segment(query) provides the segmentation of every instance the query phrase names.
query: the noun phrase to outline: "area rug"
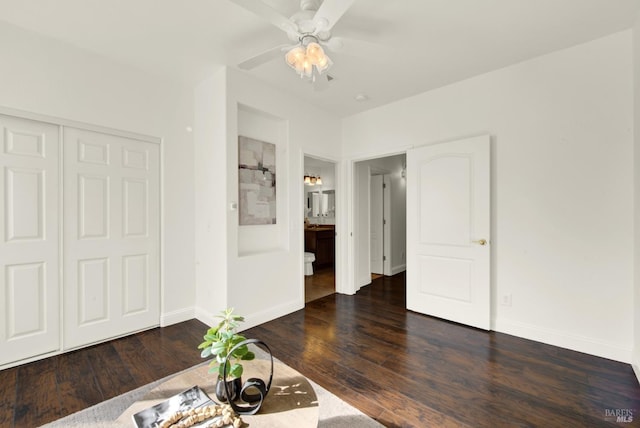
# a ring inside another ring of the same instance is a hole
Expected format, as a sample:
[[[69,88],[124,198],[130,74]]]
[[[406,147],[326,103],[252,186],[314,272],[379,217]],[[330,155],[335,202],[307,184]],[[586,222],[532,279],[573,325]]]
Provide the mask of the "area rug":
[[[111,428],[132,427],[134,423],[126,424],[117,422],[118,417],[134,403],[144,397],[153,389],[179,373],[178,373],[146,385],[88,408],[45,425],[46,428],[81,427]],[[353,428],[357,427],[370,428],[378,428],[383,426],[360,411],[309,379],[307,379],[315,391],[318,401],[318,427],[327,428]]]

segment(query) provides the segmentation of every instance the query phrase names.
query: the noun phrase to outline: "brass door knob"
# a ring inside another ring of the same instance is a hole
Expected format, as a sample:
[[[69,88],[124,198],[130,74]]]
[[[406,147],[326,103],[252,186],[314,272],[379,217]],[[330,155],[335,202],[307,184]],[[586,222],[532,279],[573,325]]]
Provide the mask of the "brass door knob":
[[[482,246],[483,246],[487,244],[487,240],[483,239],[479,239],[481,240],[475,240],[471,242],[481,245]]]

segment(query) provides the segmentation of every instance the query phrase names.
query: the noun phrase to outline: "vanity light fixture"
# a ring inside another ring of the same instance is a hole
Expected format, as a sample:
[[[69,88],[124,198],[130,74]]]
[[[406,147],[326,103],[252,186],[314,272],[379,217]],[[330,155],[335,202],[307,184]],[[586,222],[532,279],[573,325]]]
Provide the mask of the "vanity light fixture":
[[[322,185],[322,180],[320,176],[318,176],[318,177],[305,174],[304,177],[304,184],[306,185],[313,186],[317,184],[318,185]]]

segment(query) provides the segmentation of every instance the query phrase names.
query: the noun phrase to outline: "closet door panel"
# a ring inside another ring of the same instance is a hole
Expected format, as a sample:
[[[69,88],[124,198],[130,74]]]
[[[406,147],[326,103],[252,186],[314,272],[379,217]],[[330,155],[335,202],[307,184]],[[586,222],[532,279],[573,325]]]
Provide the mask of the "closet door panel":
[[[0,366],[5,364],[58,350],[60,346],[59,253],[59,154],[59,126],[5,115],[0,115],[0,200],[3,206],[0,210],[0,350]]]
[[[159,301],[160,288],[159,269],[159,148],[156,144],[79,129],[65,128],[64,136],[65,234],[65,311],[64,346],[68,349],[118,336],[158,325],[160,312]]]

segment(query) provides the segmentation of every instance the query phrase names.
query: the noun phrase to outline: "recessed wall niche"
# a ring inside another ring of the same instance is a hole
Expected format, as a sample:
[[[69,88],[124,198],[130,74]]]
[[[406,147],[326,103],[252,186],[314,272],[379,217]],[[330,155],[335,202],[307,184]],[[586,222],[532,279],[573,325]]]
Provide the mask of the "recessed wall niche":
[[[289,236],[289,224],[290,218],[288,210],[290,197],[288,184],[289,179],[288,130],[288,121],[268,113],[246,105],[238,104],[237,115],[236,162],[236,173],[235,186],[239,204],[248,202],[241,200],[240,177],[240,163],[242,155],[239,150],[239,137],[276,145],[275,147],[275,224],[240,225],[240,211],[235,224],[237,228],[237,245],[239,257],[255,255],[263,253],[288,250]],[[260,209],[257,204],[251,209]]]

